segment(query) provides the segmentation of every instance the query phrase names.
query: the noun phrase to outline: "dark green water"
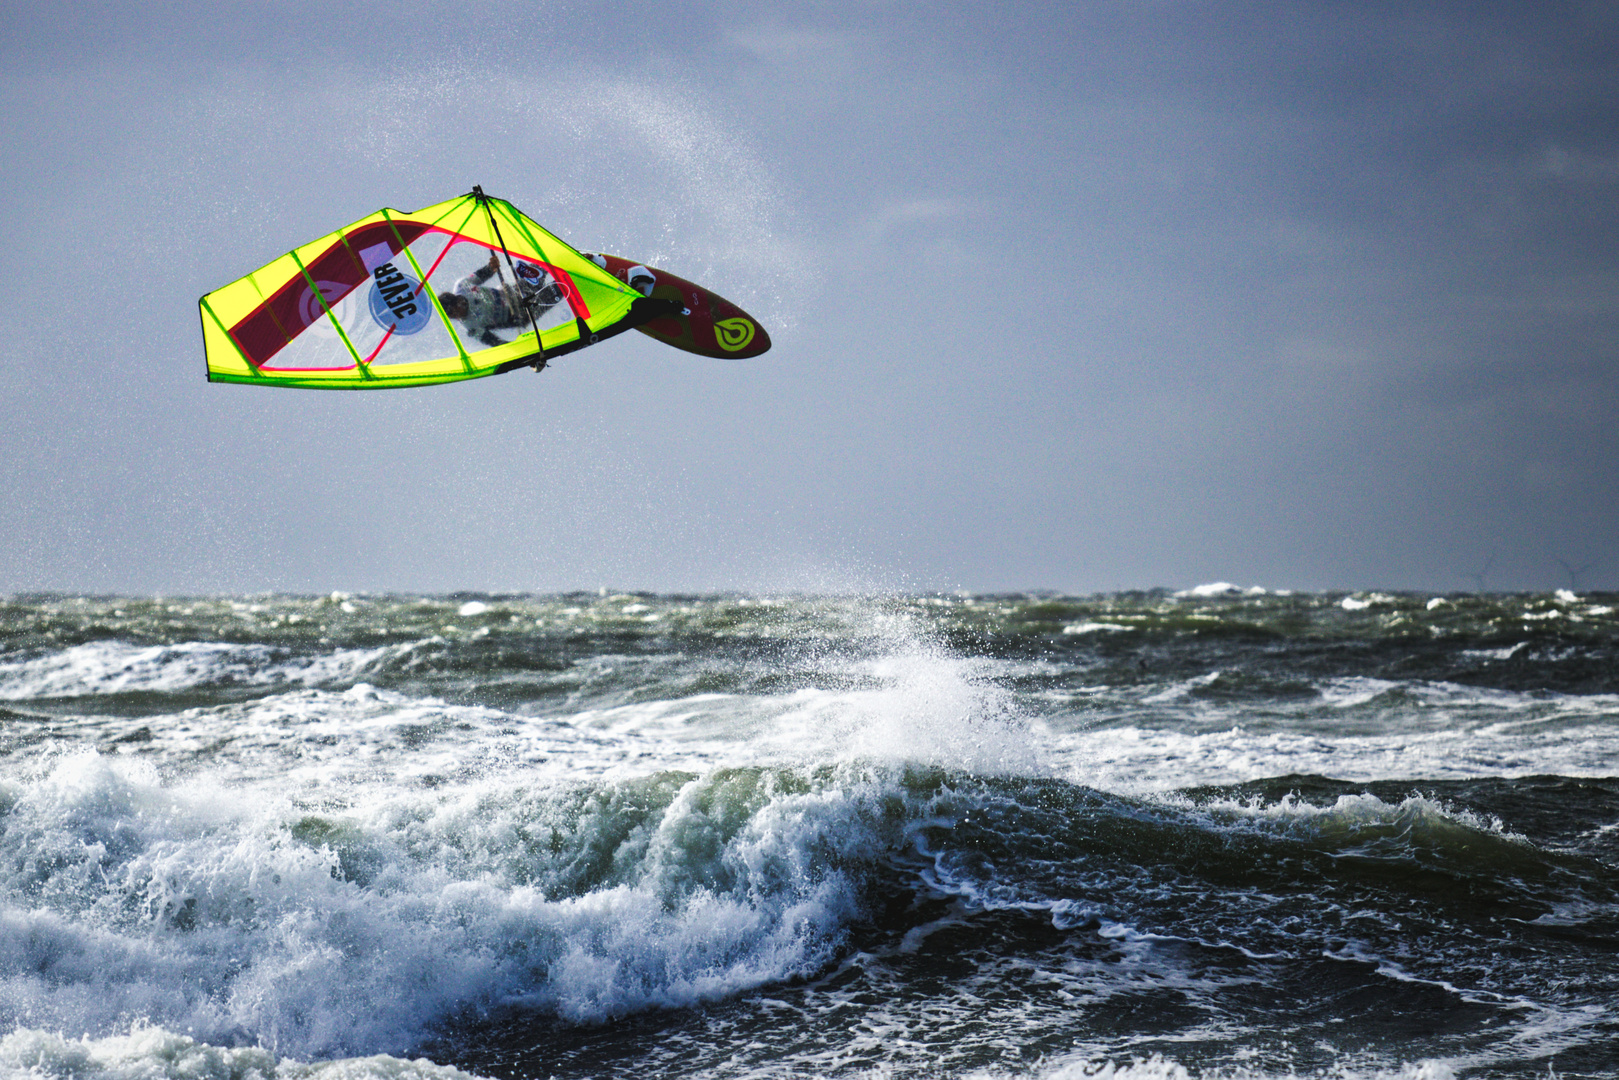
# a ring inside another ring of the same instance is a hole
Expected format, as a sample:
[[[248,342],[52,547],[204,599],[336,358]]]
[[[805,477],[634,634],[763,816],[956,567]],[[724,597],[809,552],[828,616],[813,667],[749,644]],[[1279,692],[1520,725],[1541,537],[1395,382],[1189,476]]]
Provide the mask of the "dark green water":
[[[421,1057],[483,1076],[1029,1075],[1232,1076],[1611,1076],[1619,1067],[1619,596],[1183,595],[1144,593],[1092,597],[386,596],[161,598],[12,597],[0,604],[0,957],[0,1064],[131,1077],[184,1047],[239,1073],[255,1052],[342,1076],[362,1056]]]

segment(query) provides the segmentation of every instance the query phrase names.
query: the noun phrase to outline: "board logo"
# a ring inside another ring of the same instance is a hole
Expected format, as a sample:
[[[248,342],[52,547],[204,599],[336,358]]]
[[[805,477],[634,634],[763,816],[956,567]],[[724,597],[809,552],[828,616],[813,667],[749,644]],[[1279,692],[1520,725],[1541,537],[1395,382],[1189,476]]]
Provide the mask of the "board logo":
[[[369,308],[372,317],[379,327],[397,334],[406,335],[417,333],[428,323],[431,305],[422,301],[420,284],[394,267],[393,262],[383,262],[372,271],[374,286],[369,297]]]
[[[716,339],[721,348],[729,352],[736,352],[748,346],[755,336],[755,325],[749,320],[740,316],[715,322]]]

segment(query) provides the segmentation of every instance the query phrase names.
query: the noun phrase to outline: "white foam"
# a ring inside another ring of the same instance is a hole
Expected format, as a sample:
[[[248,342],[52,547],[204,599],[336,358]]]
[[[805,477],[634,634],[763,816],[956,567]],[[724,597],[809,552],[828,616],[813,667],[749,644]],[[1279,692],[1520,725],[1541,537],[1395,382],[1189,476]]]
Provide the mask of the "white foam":
[[[1310,1076],[1329,1077],[1333,1080],[1455,1080],[1457,1075],[1451,1062],[1443,1060],[1420,1060],[1391,1067],[1359,1066],[1351,1062],[1341,1062],[1332,1066],[1329,1071],[1301,1073],[1292,1068],[1277,1069],[1243,1066],[1204,1068],[1194,1072],[1171,1058],[1158,1054],[1121,1061],[1088,1048],[1037,1069],[1031,1074],[1017,1074],[996,1070],[985,1070],[966,1074],[968,1080],[999,1080],[1017,1075],[1030,1075],[1039,1080],[1297,1080]]]
[[[1506,646],[1490,649],[1478,649],[1462,650],[1461,655],[1469,658],[1489,660],[1504,660],[1512,658],[1520,651],[1529,646],[1531,642],[1523,641],[1511,646]]]
[[[81,752],[57,756],[5,792],[10,804],[0,857],[0,1017],[9,1023],[109,1037],[133,1016],[220,1046],[248,1037],[275,1053],[302,1057],[403,1051],[421,1038],[426,1026],[463,1008],[524,1003],[579,1022],[718,999],[819,970],[830,960],[858,906],[856,886],[835,868],[882,850],[879,784],[854,771],[780,791],[768,774],[655,781],[678,789],[662,811],[646,780],[590,789],[496,779],[410,792],[373,785],[336,792],[343,805],[314,816],[271,781],[248,785],[195,774],[183,790],[166,788],[146,763]]]
[[[1055,735],[1048,757],[1057,773],[1081,784],[1121,792],[1159,792],[1188,787],[1231,785],[1288,774],[1315,774],[1343,780],[1512,778],[1546,774],[1595,777],[1612,775],[1612,762],[1619,758],[1619,721],[1594,716],[1577,726],[1540,719],[1492,724],[1466,730],[1443,729],[1399,735],[1335,736],[1287,731],[1250,731],[1240,726],[1199,733],[1127,726]]]
[[[1178,598],[1204,598],[1241,595],[1243,591],[1240,587],[1230,582],[1222,581],[1202,584],[1172,594]]]
[[[1254,598],[1273,594],[1270,590],[1256,584],[1245,588],[1229,582],[1221,581],[1198,585],[1188,589],[1178,591],[1172,594],[1175,598],[1192,598],[1241,597]],[[1286,597],[1291,595],[1291,590],[1275,590],[1274,595]]]
[[[1334,708],[1345,709],[1363,705],[1400,688],[1403,684],[1389,680],[1360,676],[1328,680],[1318,688],[1323,703]]]
[[[346,649],[298,658],[269,645],[196,642],[146,646],[117,641],[95,641],[49,653],[0,662],[0,700],[70,697],[135,692],[176,692],[204,686],[235,685],[268,686],[284,683],[318,685],[358,678],[379,663],[430,642],[422,642],[369,649]]]
[[[1222,674],[1218,669],[1202,675],[1175,682],[1164,689],[1142,699],[1143,704],[1165,704],[1177,701],[1183,698],[1194,690],[1212,684]]]
[[[1359,611],[1366,610],[1375,606],[1382,606],[1396,603],[1396,597],[1385,594],[1374,592],[1359,597],[1351,595],[1342,598],[1339,605],[1344,611]]]
[[[785,698],[786,709],[755,736],[754,747],[768,755],[925,764],[989,774],[1039,775],[1045,771],[1026,719],[1010,693],[994,681],[997,666],[987,661],[954,657],[922,645],[911,650],[855,665],[867,676],[872,688],[841,691],[804,690]]]
[[[93,1077],[99,1080],[360,1080],[478,1080],[471,1074],[424,1060],[407,1061],[383,1055],[310,1064],[287,1058],[279,1059],[260,1047],[218,1047],[151,1025],[139,1025],[126,1034],[95,1038],[69,1039],[61,1034],[25,1027],[0,1038],[0,1068],[8,1075],[41,1079]]]
[[[1291,794],[1270,803],[1254,799],[1220,798],[1193,803],[1177,795],[1164,800],[1216,819],[1225,827],[1240,826],[1289,830],[1302,823],[1318,834],[1349,836],[1371,830],[1394,830],[1403,835],[1416,832],[1447,832],[1461,829],[1509,842],[1522,842],[1522,838],[1506,832],[1501,822],[1466,810],[1447,807],[1423,795],[1411,795],[1397,803],[1389,803],[1369,793],[1342,795],[1323,807]]]

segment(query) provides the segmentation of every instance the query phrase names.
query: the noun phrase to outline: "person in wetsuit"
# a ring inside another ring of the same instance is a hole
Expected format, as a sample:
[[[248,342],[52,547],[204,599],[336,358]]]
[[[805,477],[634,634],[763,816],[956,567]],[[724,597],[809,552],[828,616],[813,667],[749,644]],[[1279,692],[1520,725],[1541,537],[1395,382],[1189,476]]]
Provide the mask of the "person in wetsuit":
[[[503,280],[497,288],[484,284],[498,271],[499,253],[491,253],[489,262],[456,282],[453,291],[441,292],[438,299],[446,315],[463,322],[469,335],[486,346],[506,344],[506,340],[495,334],[494,330],[528,327],[562,299],[562,289],[545,271],[522,263],[522,269],[531,272],[526,275],[519,271],[516,285],[507,285]]]

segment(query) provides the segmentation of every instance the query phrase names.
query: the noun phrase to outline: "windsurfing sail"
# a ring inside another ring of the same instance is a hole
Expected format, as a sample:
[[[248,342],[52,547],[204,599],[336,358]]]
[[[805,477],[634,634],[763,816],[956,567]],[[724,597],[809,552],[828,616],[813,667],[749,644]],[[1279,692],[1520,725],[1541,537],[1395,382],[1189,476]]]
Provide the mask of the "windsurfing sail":
[[[271,386],[342,389],[406,387],[477,378],[545,362],[678,309],[680,305],[643,296],[502,200],[474,191],[409,214],[386,208],[299,248],[232,283],[201,297],[199,304],[209,380]]]

